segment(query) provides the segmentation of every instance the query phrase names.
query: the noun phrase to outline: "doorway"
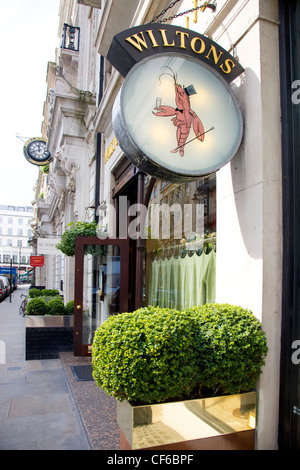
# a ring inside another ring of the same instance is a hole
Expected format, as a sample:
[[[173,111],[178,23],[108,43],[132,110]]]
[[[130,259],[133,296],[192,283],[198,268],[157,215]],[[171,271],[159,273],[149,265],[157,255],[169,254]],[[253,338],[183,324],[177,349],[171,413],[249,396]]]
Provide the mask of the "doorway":
[[[102,240],[97,237],[87,236],[83,237],[77,237],[76,242],[75,262],[74,335],[74,356],[86,356],[91,354],[91,347],[96,329],[106,320],[113,315],[128,311],[129,267],[129,239],[106,239]]]

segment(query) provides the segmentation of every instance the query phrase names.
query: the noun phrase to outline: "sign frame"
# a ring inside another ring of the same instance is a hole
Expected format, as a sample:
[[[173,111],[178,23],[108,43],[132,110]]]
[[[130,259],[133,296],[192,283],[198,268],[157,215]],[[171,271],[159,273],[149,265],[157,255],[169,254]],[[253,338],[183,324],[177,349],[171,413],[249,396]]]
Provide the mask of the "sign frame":
[[[218,44],[211,39],[195,31],[186,29],[178,26],[169,24],[163,25],[155,23],[137,26],[121,32],[114,36],[106,59],[125,77],[134,65],[146,57],[150,57],[154,55],[169,52],[177,53],[184,56],[191,57],[204,63],[211,67],[229,83],[239,76],[244,70],[239,61]]]

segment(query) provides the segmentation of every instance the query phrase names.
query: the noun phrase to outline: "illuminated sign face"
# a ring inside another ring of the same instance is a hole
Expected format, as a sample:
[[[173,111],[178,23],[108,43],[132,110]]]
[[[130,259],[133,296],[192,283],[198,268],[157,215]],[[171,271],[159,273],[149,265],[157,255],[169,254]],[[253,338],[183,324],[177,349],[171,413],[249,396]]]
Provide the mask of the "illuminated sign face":
[[[128,73],[114,105],[113,116],[113,127],[120,146],[129,159],[142,171],[158,178],[174,181],[194,180],[218,170],[232,158],[238,149],[242,138],[243,130],[242,116],[235,98],[228,83],[223,77],[229,70],[222,61],[221,75],[206,61],[200,61],[193,56],[176,52],[161,52],[156,55],[152,53],[145,58],[138,60]],[[136,49],[138,44],[143,54],[142,45],[136,40],[141,36],[136,36],[129,44]],[[217,51],[214,56],[216,61],[218,57]]]

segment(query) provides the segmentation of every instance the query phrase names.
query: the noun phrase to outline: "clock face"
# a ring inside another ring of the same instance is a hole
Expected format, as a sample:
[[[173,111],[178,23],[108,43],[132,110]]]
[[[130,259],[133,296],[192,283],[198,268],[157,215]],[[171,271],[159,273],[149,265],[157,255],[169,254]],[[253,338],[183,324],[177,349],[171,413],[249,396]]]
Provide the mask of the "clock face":
[[[159,178],[175,181],[194,180],[217,170],[227,163],[237,151],[241,142],[243,126],[241,113],[229,85],[209,67],[193,59],[177,54],[169,55],[160,54],[137,63],[127,75],[114,107],[113,115],[114,129],[120,146],[124,152],[141,170]]]
[[[51,161],[51,157],[50,153],[47,149],[47,145],[45,139],[33,138],[26,142],[24,148],[24,154],[26,159],[31,163],[38,165],[44,165]]]

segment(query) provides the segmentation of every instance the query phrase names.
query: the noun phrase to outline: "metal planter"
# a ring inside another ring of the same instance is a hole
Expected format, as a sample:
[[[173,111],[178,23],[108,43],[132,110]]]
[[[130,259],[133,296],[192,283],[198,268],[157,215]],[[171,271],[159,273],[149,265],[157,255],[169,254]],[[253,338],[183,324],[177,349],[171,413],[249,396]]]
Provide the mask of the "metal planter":
[[[160,449],[181,450],[190,449],[199,450],[203,449],[210,450],[254,450],[256,406],[256,392],[250,392],[242,394],[226,396],[219,396],[208,398],[159,404],[139,406],[132,406],[126,401],[117,403],[117,417],[120,430],[120,446],[122,450],[137,449]]]
[[[40,316],[36,315],[26,315],[25,356],[26,360],[49,359],[53,359],[58,358],[60,352],[73,351],[74,320],[74,316],[70,315]]]

